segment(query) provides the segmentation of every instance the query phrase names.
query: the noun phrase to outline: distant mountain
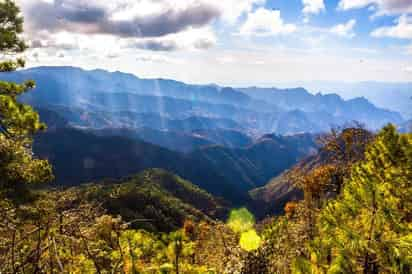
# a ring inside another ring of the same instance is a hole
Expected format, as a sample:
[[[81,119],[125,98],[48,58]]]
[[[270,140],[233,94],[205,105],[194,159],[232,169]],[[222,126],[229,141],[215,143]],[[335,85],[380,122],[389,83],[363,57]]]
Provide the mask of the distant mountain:
[[[28,79],[32,79],[36,81],[39,92],[35,96],[33,93],[25,95],[26,100],[38,100],[43,102],[47,102],[47,100],[65,102],[70,104],[81,102],[83,97],[87,97],[91,94],[112,93],[122,93],[146,96],[147,95],[159,97],[168,97],[196,102],[205,102],[213,104],[233,104],[233,102],[247,108],[252,109],[257,107],[270,109],[273,107],[261,101],[255,101],[248,96],[230,87],[222,87],[211,85],[189,85],[178,81],[163,79],[142,79],[130,74],[119,72],[110,72],[103,70],[92,70],[88,71],[74,67],[37,67],[10,73],[2,73],[1,79],[20,82]]]
[[[125,128],[126,129],[107,129],[97,130],[91,131],[95,134],[99,136],[118,136],[125,137],[137,140],[142,140],[146,142],[166,148],[170,150],[185,153],[187,153],[200,148],[216,144],[209,140],[200,136],[187,133],[183,131],[165,131],[148,128],[129,129]]]
[[[192,135],[206,139],[213,143],[230,148],[240,148],[250,146],[253,142],[253,138],[241,132],[241,126],[237,130],[229,129],[201,129],[193,131]]]
[[[169,121],[183,121],[189,119],[208,119],[208,123],[198,123],[198,129],[189,124],[190,130],[200,130],[220,129],[239,130],[250,135],[258,135],[274,132],[278,134],[290,134],[325,131],[332,125],[341,125],[354,120],[362,122],[372,129],[378,128],[389,122],[398,124],[402,122],[401,116],[397,113],[377,108],[365,99],[361,98],[346,101],[336,95],[313,95],[301,88],[284,90],[255,88],[237,89],[212,85],[190,85],[172,80],[158,79],[142,79],[130,74],[97,70],[88,71],[71,67],[40,67],[9,73],[0,73],[0,79],[20,82],[27,79],[34,79],[37,84],[36,90],[21,96],[21,100],[32,105],[57,111],[72,125],[96,129],[107,128],[131,128],[146,127],[163,130],[175,130]],[[154,123],[144,123],[148,116],[157,117]],[[233,125],[221,124],[221,120]]]
[[[124,221],[131,222],[131,227],[145,229],[151,231],[169,232],[181,228],[185,220],[190,219],[194,221],[207,220],[212,220],[226,217],[228,210],[228,205],[225,201],[217,199],[210,194],[189,182],[175,175],[163,170],[157,169],[150,169],[133,176],[126,177],[118,180],[107,180],[68,189],[62,191],[74,193],[82,200],[96,202],[109,212],[108,213],[115,216],[120,215]]]
[[[34,152],[38,155],[49,159],[53,166],[56,177],[56,183],[64,185],[76,185],[105,178],[120,178],[150,168],[162,168],[182,176],[215,195],[220,196],[235,203],[243,203],[248,200],[248,190],[262,185],[268,180],[296,163],[299,159],[307,154],[315,145],[310,135],[284,137],[274,136],[260,140],[247,148],[239,149],[231,149],[217,145],[196,150],[188,154],[181,154],[140,140],[116,136],[98,136],[89,132],[70,128],[53,129],[37,136],[34,143]]]
[[[209,130],[203,129],[193,131],[181,129],[167,130],[157,130],[149,128],[139,128],[135,129],[123,128],[106,128],[108,129],[94,130],[88,130],[91,132],[99,136],[120,136],[140,140],[166,148],[170,150],[184,153],[188,153],[205,147],[218,145],[230,148],[240,148],[249,146],[253,143],[253,139],[239,131],[234,130],[214,129]]]
[[[48,109],[36,108],[36,110],[39,114],[41,118],[41,121],[47,125],[47,129],[48,131],[52,131],[61,128],[65,128],[69,126],[69,122],[59,114],[54,111]]]
[[[238,89],[255,99],[261,100],[265,99],[269,103],[279,108],[284,109],[289,111],[298,110],[308,114],[309,121],[317,121],[317,125],[323,128],[328,124],[342,124],[351,121],[357,121],[363,123],[368,127],[374,129],[379,128],[390,122],[395,123],[399,123],[403,120],[399,113],[393,111],[385,110],[378,108],[364,98],[356,98],[345,101],[336,94],[327,94],[323,95],[319,93],[314,95],[302,88],[288,89],[264,88],[252,88]]]
[[[365,82],[360,82],[352,83],[348,82],[316,81],[310,82],[290,83],[286,85],[297,85],[302,86],[314,92],[331,93],[339,94],[341,96],[346,99],[352,99],[358,97],[364,97],[377,106],[399,112],[407,119],[412,119],[412,111],[411,107],[412,101],[412,82],[371,82],[373,81]]]
[[[141,113],[129,111],[120,111],[116,112],[106,111],[96,111],[88,109],[66,107],[53,105],[49,105],[45,108],[63,117],[73,127],[93,129],[112,129],[116,128],[121,129],[127,128],[131,129],[144,128],[149,128],[164,131],[179,131],[187,133],[197,130],[233,129],[241,130],[245,130],[245,128],[231,119],[208,118],[208,117],[193,116],[183,119],[169,119],[157,113]]]

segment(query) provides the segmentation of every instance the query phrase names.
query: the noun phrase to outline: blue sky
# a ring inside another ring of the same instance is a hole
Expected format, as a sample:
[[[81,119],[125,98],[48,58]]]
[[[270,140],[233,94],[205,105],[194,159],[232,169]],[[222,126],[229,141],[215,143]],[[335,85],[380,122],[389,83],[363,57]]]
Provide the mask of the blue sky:
[[[399,82],[412,81],[412,0],[182,0],[176,1],[156,0],[16,0],[21,5],[26,24],[26,37],[32,47],[26,54],[30,66],[49,65],[73,65],[88,69],[99,68],[130,72],[142,77],[171,78],[193,83],[216,83],[226,85],[274,85],[281,82],[308,81],[376,81]]]

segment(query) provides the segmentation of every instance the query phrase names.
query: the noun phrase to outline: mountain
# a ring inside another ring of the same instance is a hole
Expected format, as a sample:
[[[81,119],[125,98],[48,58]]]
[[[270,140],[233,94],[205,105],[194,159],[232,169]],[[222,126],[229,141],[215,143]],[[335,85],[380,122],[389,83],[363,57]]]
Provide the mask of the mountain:
[[[301,200],[303,197],[303,193],[299,188],[295,187],[288,177],[289,175],[289,170],[280,175],[273,178],[269,180],[265,186],[258,188],[254,189],[250,191],[250,195],[254,201],[252,205],[253,210],[259,218],[263,218],[269,215],[280,215],[284,213],[284,208],[287,203],[291,201]]]
[[[225,129],[201,129],[193,131],[192,134],[199,137],[206,139],[215,144],[231,148],[240,148],[249,146],[254,142],[253,138],[241,132],[241,128],[237,128],[237,130]]]
[[[76,185],[105,178],[119,178],[142,171],[149,168],[161,168],[173,172],[215,195],[223,197],[235,203],[245,202],[248,198],[247,190],[260,186],[269,179],[290,167],[312,150],[315,145],[311,135],[301,135],[284,137],[278,136],[272,136],[259,140],[255,143],[245,148],[232,149],[215,145],[196,150],[187,154],[182,154],[136,139],[118,136],[98,136],[88,131],[69,128],[57,128],[36,136],[34,144],[34,153],[40,157],[49,159],[54,168],[57,183],[61,185]]]
[[[217,143],[215,143],[207,139],[197,135],[186,133],[183,131],[172,131],[156,130],[149,128],[127,129],[128,128],[120,129],[112,129],[107,129],[97,130],[91,131],[95,134],[99,136],[120,136],[129,138],[137,140],[142,140],[149,143],[163,147],[176,152],[188,153],[194,150],[207,146],[213,145]]]
[[[94,130],[88,130],[99,136],[120,136],[140,140],[169,149],[170,150],[184,153],[188,153],[205,147],[217,145],[232,148],[240,148],[248,146],[253,143],[253,139],[239,131],[234,130],[214,129],[216,130],[210,129],[211,130],[201,129],[192,131],[184,129],[178,130],[157,130],[149,128],[142,128],[132,129],[124,128],[120,129],[114,128],[106,128],[108,129]],[[194,128],[194,126],[188,126],[187,128]]]
[[[146,127],[163,130],[174,130],[172,121],[207,120],[206,124],[201,122],[194,126],[189,124],[190,130],[209,129],[241,130],[248,135],[260,135],[273,132],[280,134],[293,134],[307,132],[315,133],[329,129],[331,125],[341,125],[355,120],[365,123],[369,128],[378,129],[389,121],[398,124],[402,122],[402,117],[397,113],[378,108],[362,97],[346,101],[337,95],[313,95],[301,88],[283,90],[255,88],[236,89],[211,85],[191,85],[171,80],[161,79],[142,79],[130,74],[97,70],[86,71],[78,68],[68,67],[39,67],[8,73],[1,73],[0,79],[20,82],[27,79],[34,79],[38,85],[35,91],[22,95],[20,100],[35,106],[56,111],[69,121],[70,125],[95,129],[108,128],[135,128]],[[151,115],[155,118],[154,124],[141,122]]]
[[[42,158],[47,158],[53,166],[57,184],[69,186],[107,178],[119,178],[142,171],[149,168],[161,168],[177,174],[189,180],[215,195],[224,197],[232,201],[241,202],[248,198],[240,186],[245,182],[230,182],[221,177],[220,172],[207,162],[199,162],[195,166],[191,159],[184,155],[143,141],[116,136],[98,136],[90,132],[69,128],[62,128],[43,133],[36,136],[33,148],[36,155]]]
[[[181,228],[185,220],[190,219],[194,221],[207,220],[212,220],[225,217],[228,211],[227,207],[228,203],[222,200],[218,200],[210,194],[189,182],[173,174],[163,170],[157,169],[150,169],[135,175],[116,180],[106,180],[95,183],[91,183],[84,185],[63,190],[62,196],[65,193],[72,193],[81,200],[86,201],[95,202],[107,210],[109,214],[116,216],[120,215],[124,221],[131,222],[131,227],[145,229],[151,231],[169,232]]]
[[[381,109],[375,106],[363,97],[350,99],[346,101],[336,94],[319,94],[313,95],[303,88],[288,89],[266,88],[261,88],[251,87],[253,88],[238,89],[255,99],[261,100],[265,99],[269,103],[279,108],[290,111],[297,110],[302,111],[311,115],[316,115],[309,121],[318,121],[317,124],[323,127],[328,123],[335,124],[342,124],[346,122],[355,121],[363,123],[372,129],[379,128],[390,122],[399,123],[403,120],[399,113],[392,111]]]
[[[268,180],[267,184],[262,187],[261,186],[248,192],[253,200],[252,206],[259,215],[258,217],[263,217],[268,214],[283,214],[286,203],[293,200],[299,200],[303,198],[303,194],[300,188],[294,185],[297,177],[301,177],[310,174],[318,168],[328,166],[334,165],[344,169],[351,166],[355,163],[364,159],[365,155],[365,150],[375,137],[373,133],[363,128],[355,127],[353,128],[346,128],[341,131],[336,131],[333,134],[321,136],[320,141],[323,145],[316,150],[296,163],[294,166]],[[337,188],[328,192],[331,198],[335,196],[341,186],[334,186]],[[340,182],[336,177],[333,180]]]
[[[296,85],[303,86],[308,89],[315,92],[321,91],[323,93],[333,93],[338,94],[347,100],[361,96],[366,98],[378,107],[389,109],[401,113],[405,118],[410,119],[412,118],[412,110],[410,107],[412,98],[412,82],[375,82],[371,81],[350,83],[352,82],[315,81],[309,82],[301,82],[289,83],[285,85]]]
[[[106,93],[121,92],[144,95],[152,95],[170,97],[221,104],[229,103],[235,101],[241,104],[249,102],[251,98],[231,88],[222,88],[215,86],[190,85],[176,81],[164,79],[143,79],[139,78],[134,75],[117,71],[112,73],[104,70],[92,70],[88,71],[73,67],[38,67],[22,71],[16,74],[9,74],[10,79],[16,79],[23,80],[29,78],[36,80],[41,90],[53,90],[58,91],[63,87],[71,94],[77,94],[87,92],[102,92]],[[61,88],[56,90],[57,87]]]
[[[193,116],[183,119],[169,119],[157,113],[141,113],[130,111],[119,111],[115,112],[107,111],[99,111],[87,109],[52,105],[46,105],[46,109],[57,113],[68,122],[70,126],[79,128],[96,129],[118,129],[127,128],[132,130],[139,128],[148,128],[163,131],[179,131],[187,133],[197,130],[234,129],[244,130],[245,128],[231,119],[224,119]],[[44,109],[42,106],[40,109]]]
[[[25,100],[39,103],[42,102],[58,102],[62,104],[72,104],[83,103],[85,98],[89,100],[91,96],[98,94],[104,94],[119,93],[144,96],[150,96],[174,98],[187,101],[202,102],[213,104],[232,104],[235,102],[243,107],[250,109],[259,108],[265,108],[270,109],[273,107],[261,101],[256,101],[244,94],[230,87],[222,87],[211,85],[191,85],[172,80],[162,79],[142,79],[130,74],[119,72],[110,72],[102,70],[92,70],[88,71],[74,67],[37,67],[16,72],[6,73],[2,73],[0,78],[4,80],[19,82],[29,79],[35,80],[37,84],[37,92],[24,95]]]
[[[205,162],[209,162],[212,167],[224,178],[228,181],[235,182],[243,182],[239,187],[246,191],[252,188],[264,185],[274,174],[278,175],[283,171],[296,163],[303,157],[311,153],[316,150],[316,145],[314,137],[308,134],[303,134],[287,137],[272,135],[264,136],[255,143],[247,148],[231,149],[220,146],[214,146],[208,147],[192,152],[189,156],[195,165]]]

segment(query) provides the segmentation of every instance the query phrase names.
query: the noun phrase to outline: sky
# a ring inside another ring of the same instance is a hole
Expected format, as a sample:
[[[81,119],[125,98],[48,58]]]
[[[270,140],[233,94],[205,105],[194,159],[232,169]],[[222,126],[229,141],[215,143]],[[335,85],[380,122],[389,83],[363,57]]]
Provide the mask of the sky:
[[[190,83],[230,85],[235,86],[272,85],[283,82],[306,81],[343,81],[347,82],[368,81],[401,82],[412,81],[412,0],[173,0],[15,0],[20,6],[25,19],[25,37],[31,47],[25,54],[29,66],[53,66],[68,65],[91,69],[97,68],[132,73],[143,78],[169,78]]]

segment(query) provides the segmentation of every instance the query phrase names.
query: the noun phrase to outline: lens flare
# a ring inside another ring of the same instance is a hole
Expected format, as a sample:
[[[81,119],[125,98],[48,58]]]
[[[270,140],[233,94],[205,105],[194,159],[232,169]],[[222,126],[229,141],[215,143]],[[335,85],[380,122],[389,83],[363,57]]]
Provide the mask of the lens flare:
[[[241,248],[248,252],[256,250],[260,247],[261,243],[261,239],[260,237],[254,229],[242,233],[240,239],[239,244]]]
[[[250,213],[245,207],[240,209],[235,209],[231,211],[227,224],[233,231],[240,234],[239,244],[242,249],[249,252],[255,250],[259,248],[262,240],[253,227],[255,223],[255,219],[252,213]]]
[[[252,229],[254,224],[255,224],[255,219],[252,213],[250,213],[246,208],[243,208],[239,209],[235,209],[231,211],[227,225],[234,231],[238,233],[240,233],[248,231]]]

